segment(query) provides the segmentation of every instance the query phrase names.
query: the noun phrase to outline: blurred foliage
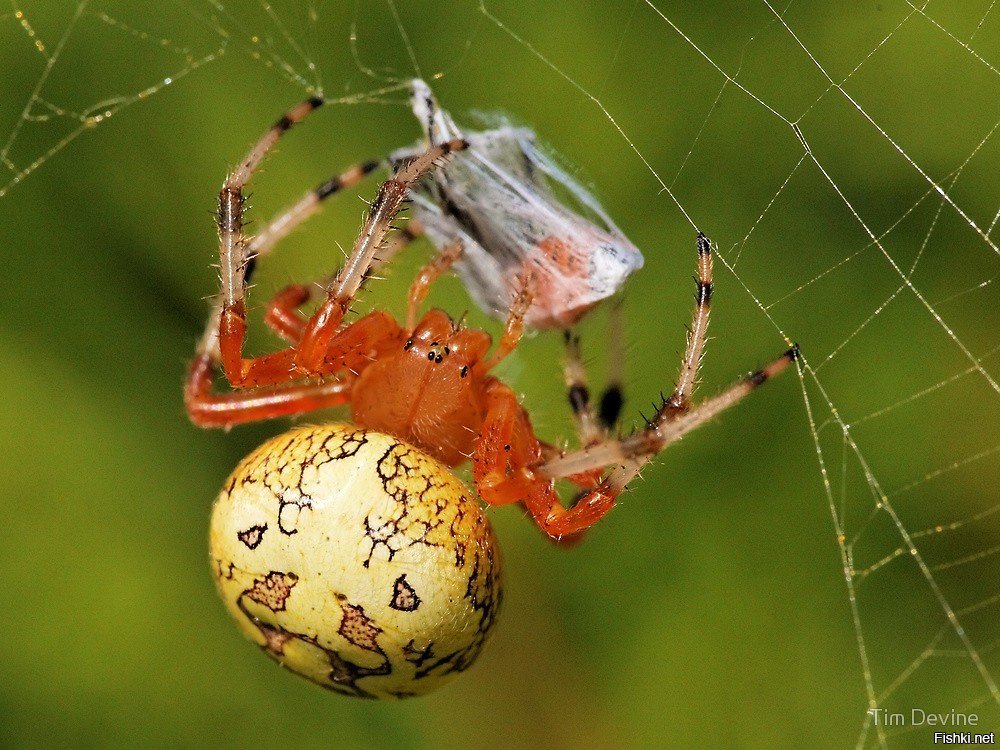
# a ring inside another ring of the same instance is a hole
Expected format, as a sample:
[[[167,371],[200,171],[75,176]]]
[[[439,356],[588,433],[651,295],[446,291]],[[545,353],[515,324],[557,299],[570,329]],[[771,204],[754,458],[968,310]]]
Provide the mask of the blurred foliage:
[[[511,507],[490,512],[506,552],[507,600],[494,641],[471,671],[435,696],[397,704],[361,703],[333,696],[278,670],[242,639],[215,597],[204,542],[211,499],[237,460],[283,424],[204,433],[185,420],[180,385],[216,283],[211,210],[223,173],[278,114],[308,93],[270,58],[270,50],[312,82],[294,44],[316,62],[329,97],[378,88],[357,63],[402,79],[414,73],[388,5],[278,2],[171,3],[91,2],[61,50],[27,122],[21,116],[76,5],[23,1],[24,19],[0,12],[0,143],[16,135],[8,159],[21,170],[80,124],[73,113],[172,76],[177,80],[82,134],[0,198],[0,340],[6,533],[0,551],[7,584],[8,636],[0,650],[0,742],[11,746],[542,747],[844,747],[856,744],[867,708],[864,673],[806,403],[819,424],[831,416],[817,381],[788,374],[662,456],[583,545],[569,551],[552,547]],[[654,3],[704,53],[704,57],[647,3],[488,3],[489,10],[597,98],[632,141],[632,148],[595,103],[467,1],[396,3],[423,75],[446,73],[434,88],[451,111],[502,110],[533,127],[593,183],[611,214],[648,257],[626,297],[629,415],[671,386],[689,315],[695,232],[642,160],[663,177],[695,224],[717,241],[734,273],[720,265],[702,393],[710,393],[786,348],[784,334],[798,341],[843,419],[850,422],[964,371],[971,363],[905,283],[911,282],[986,370],[996,374],[997,286],[968,289],[996,275],[997,256],[955,211],[928,197],[929,184],[824,76],[763,2]],[[784,19],[835,80],[844,86],[877,123],[981,226],[989,226],[1000,196],[997,144],[984,138],[999,116],[995,65],[1000,63],[1000,15],[982,2],[927,8],[934,23],[905,2],[792,3]],[[975,372],[853,429],[861,454],[885,491],[918,483],[898,499],[904,526],[917,530],[993,508],[996,499],[996,455],[966,461],[1000,442],[998,394]],[[368,103],[327,107],[289,136],[252,186],[258,223],[333,171],[415,141],[420,133],[398,92]],[[947,624],[925,580],[906,557],[865,580],[858,599],[872,678],[881,694]],[[253,298],[329,271],[350,243],[364,206],[348,194],[295,235],[259,275]],[[866,532],[854,565],[860,570],[900,547],[899,532],[873,508],[870,484],[835,424],[818,433],[837,503],[843,490],[849,533]],[[983,681],[948,628],[938,645],[959,657],[932,660],[907,678],[888,705],[976,709],[989,732],[1000,717]],[[530,338],[503,369],[548,440],[570,434],[555,334]],[[934,573],[956,610],[986,601],[998,590],[997,569],[987,561]],[[990,520],[919,544],[939,563],[996,546],[997,522]],[[404,289],[428,250],[422,245],[368,292],[362,305],[401,312]],[[607,317],[598,311],[581,328],[597,386],[608,363]],[[980,648],[999,638],[995,610],[985,607],[965,624]],[[456,280],[436,287],[430,301],[457,315],[471,304]],[[905,217],[883,241],[897,272],[831,186],[832,181],[877,236]],[[224,55],[192,70],[189,62],[220,49],[219,26],[229,32]],[[808,159],[787,120],[797,122],[828,178]],[[890,745],[924,747],[927,731],[890,737]],[[766,107],[726,81],[715,66],[735,75]],[[923,476],[966,459],[940,482]],[[498,325],[472,310],[470,321],[497,333]],[[256,352],[275,345],[266,334],[253,335]],[[996,654],[986,649],[986,669],[998,672]],[[785,300],[814,275],[837,269]],[[854,333],[901,286],[871,324]],[[357,61],[348,42],[357,25]]]

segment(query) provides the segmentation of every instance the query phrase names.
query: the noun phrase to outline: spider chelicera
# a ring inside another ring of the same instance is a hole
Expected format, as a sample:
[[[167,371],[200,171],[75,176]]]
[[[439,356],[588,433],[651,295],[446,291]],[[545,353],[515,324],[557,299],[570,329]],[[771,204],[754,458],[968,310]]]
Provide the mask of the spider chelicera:
[[[519,504],[542,531],[554,540],[575,540],[605,515],[641,467],[668,445],[737,402],[797,359],[797,347],[713,397],[693,405],[692,394],[706,337],[712,288],[712,244],[700,233],[697,239],[696,307],[676,387],[643,429],[623,438],[614,437],[622,399],[613,387],[595,410],[588,395],[575,337],[567,336],[569,400],[576,416],[581,448],[565,452],[539,439],[512,389],[490,373],[516,348],[534,305],[538,327],[577,317],[596,301],[583,295],[567,307],[555,290],[551,267],[520,263],[502,335],[494,348],[486,331],[467,327],[438,308],[419,314],[430,285],[463,257],[466,223],[442,221],[439,239],[449,239],[411,284],[405,321],[377,309],[349,323],[345,320],[364,281],[394,253],[392,220],[423,178],[484,146],[462,137],[433,141],[423,152],[393,158],[395,173],[380,186],[348,259],[324,290],[312,315],[300,312],[315,294],[316,285],[293,285],[278,293],[267,306],[264,320],[289,346],[263,356],[244,357],[247,281],[256,261],[333,193],[362,179],[377,163],[358,165],[317,187],[252,239],[243,233],[244,186],[282,134],[323,103],[314,97],[293,108],[267,132],[226,180],[219,196],[221,290],[188,373],[184,398],[190,419],[202,427],[224,427],[349,403],[353,423],[297,428],[262,445],[236,468],[216,502],[211,525],[211,556],[219,591],[243,630],[278,661],[327,688],[357,697],[402,697],[427,692],[472,664],[483,647],[501,602],[500,571],[494,536],[477,500],[450,471],[470,459],[476,492],[489,505]],[[590,230],[583,229],[563,245],[603,263],[627,246],[594,230],[604,249],[579,245]],[[559,500],[556,481],[567,480],[581,491],[568,507]],[[496,231],[476,251],[503,255],[502,233]],[[510,282],[482,276],[479,289],[492,294]],[[581,292],[596,267],[592,266],[571,284]],[[604,292],[620,284],[630,267],[625,262]],[[232,389],[217,392],[213,383],[221,370]],[[492,137],[516,137],[501,129]]]

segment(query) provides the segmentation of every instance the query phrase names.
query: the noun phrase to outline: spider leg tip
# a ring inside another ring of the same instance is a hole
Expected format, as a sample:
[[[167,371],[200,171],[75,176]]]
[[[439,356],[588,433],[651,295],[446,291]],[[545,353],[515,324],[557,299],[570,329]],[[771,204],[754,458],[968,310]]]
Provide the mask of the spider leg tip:
[[[711,240],[702,232],[698,230],[697,237],[697,249],[699,255],[711,254]]]

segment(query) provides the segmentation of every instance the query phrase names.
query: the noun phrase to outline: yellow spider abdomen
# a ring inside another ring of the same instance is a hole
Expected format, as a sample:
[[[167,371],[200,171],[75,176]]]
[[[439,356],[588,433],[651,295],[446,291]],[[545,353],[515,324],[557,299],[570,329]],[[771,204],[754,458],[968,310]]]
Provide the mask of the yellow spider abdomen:
[[[471,665],[477,658],[494,622],[502,595],[497,541],[477,499],[446,467],[415,448],[392,437],[341,423],[297,428],[267,442],[239,464],[214,505],[210,530],[210,556],[220,595],[243,631],[279,663],[329,689],[356,697],[397,698],[428,693]]]

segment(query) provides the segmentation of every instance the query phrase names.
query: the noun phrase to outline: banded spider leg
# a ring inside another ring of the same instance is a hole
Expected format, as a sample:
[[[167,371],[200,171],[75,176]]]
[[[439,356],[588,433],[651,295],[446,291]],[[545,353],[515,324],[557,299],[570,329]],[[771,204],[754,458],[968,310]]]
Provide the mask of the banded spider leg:
[[[698,233],[698,273],[696,279],[696,301],[692,316],[692,321],[676,387],[670,396],[664,400],[644,429],[624,438],[605,437],[574,451],[542,459],[530,469],[535,478],[549,480],[547,485],[537,482],[526,488],[522,502],[540,527],[554,538],[575,536],[591,526],[613,507],[616,499],[646,463],[672,443],[737,403],[754,390],[797,360],[799,354],[797,345],[793,345],[769,365],[746,376],[719,394],[696,404],[692,403],[698,368],[705,346],[712,293],[712,253],[710,240]],[[552,484],[557,479],[569,479],[586,488],[588,483],[580,480],[593,477],[601,477],[568,509],[561,504]],[[577,400],[589,409],[586,398]]]
[[[277,217],[253,240],[243,233],[244,187],[283,133],[321,106],[324,100],[312,97],[293,108],[270,128],[226,179],[219,196],[218,222],[220,242],[221,292],[212,310],[188,374],[184,397],[193,420],[204,426],[222,426],[344,403],[349,385],[345,379],[307,381],[321,375],[327,350],[360,286],[376,266],[387,259],[376,257],[386,240],[392,221],[413,184],[445,157],[468,146],[461,138],[441,144],[400,165],[393,176],[382,184],[346,263],[326,287],[327,299],[307,321],[296,311],[311,295],[308,287],[297,285],[283,290],[269,303],[265,321],[294,346],[247,360],[242,353],[246,330],[246,286],[257,258],[267,253],[296,226],[314,214],[325,199],[373,171],[379,162],[366,162],[322,183]],[[212,393],[213,374],[220,365],[231,385],[243,391],[221,394]],[[417,236],[417,230],[402,233],[403,243]],[[375,319],[371,328],[385,330]],[[389,252],[398,252],[399,242]]]

